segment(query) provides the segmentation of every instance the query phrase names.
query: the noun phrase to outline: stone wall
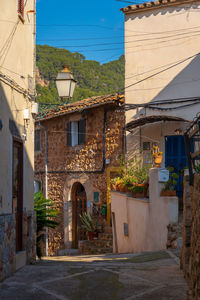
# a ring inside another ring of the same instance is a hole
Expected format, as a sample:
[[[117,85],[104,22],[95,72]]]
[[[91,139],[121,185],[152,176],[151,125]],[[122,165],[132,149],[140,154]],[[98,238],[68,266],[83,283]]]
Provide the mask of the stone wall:
[[[64,224],[64,203],[71,199],[70,193],[74,182],[80,182],[87,190],[87,200],[91,201],[91,195],[93,195],[93,191],[99,191],[99,209],[101,210],[102,205],[107,203],[107,168],[119,165],[119,159],[122,153],[123,141],[123,129],[125,122],[124,112],[117,110],[117,106],[111,107],[106,114],[105,143],[105,159],[109,159],[109,163],[104,165],[103,153],[104,141],[104,106],[88,110],[85,115],[86,123],[86,141],[84,145],[77,145],[73,147],[67,146],[66,131],[66,122],[80,120],[81,114],[77,112],[55,118],[41,122],[47,131],[48,143],[48,198],[54,200],[55,205],[60,211],[58,218],[59,225],[53,230],[49,230],[49,247],[48,251],[49,255],[57,254],[59,250],[66,248],[68,238],[65,233],[67,230]],[[42,182],[42,188],[45,192],[45,180],[44,176],[45,156],[45,149],[44,130],[41,139],[41,151],[35,153],[35,180]]]
[[[30,212],[28,211],[29,212],[24,212],[23,219],[23,249],[26,250],[26,261],[28,264],[33,263],[35,262],[36,256],[36,225],[36,213],[31,211]]]
[[[189,187],[189,176],[186,176],[184,180],[184,195],[183,202],[184,200],[183,229],[183,244],[181,262],[181,268],[183,269],[185,276],[188,281],[191,291],[191,299],[200,300],[200,275],[199,277],[200,271],[200,174],[194,174],[194,185]]]
[[[0,281],[12,274],[15,270],[15,219],[14,215],[10,214],[6,214],[8,215],[1,215],[0,218]]]
[[[15,214],[0,215],[0,281],[11,275],[12,273],[16,271],[16,245],[15,241],[16,237],[15,224],[16,226],[15,218]],[[23,249],[26,250],[26,263],[32,263],[35,261],[36,253],[36,220],[35,213],[31,212],[27,212],[29,213],[24,213],[23,218]]]

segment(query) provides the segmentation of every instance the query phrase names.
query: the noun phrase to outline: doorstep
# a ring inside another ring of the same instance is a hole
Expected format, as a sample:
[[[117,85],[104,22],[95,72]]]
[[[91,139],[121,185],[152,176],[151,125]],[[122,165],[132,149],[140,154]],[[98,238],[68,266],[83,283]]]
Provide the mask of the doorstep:
[[[79,250],[78,249],[66,248],[68,249],[63,249],[58,251],[58,256],[74,256],[79,254]]]
[[[26,251],[20,251],[16,253],[16,271],[20,269],[21,268],[26,265]]]

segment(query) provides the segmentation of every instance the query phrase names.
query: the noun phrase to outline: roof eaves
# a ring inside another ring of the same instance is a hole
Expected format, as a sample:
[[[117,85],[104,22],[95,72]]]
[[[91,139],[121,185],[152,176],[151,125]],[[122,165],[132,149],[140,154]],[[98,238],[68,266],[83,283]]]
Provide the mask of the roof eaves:
[[[199,0],[183,0],[185,1],[179,0],[157,0],[155,1],[147,2],[140,4],[134,5],[130,5],[124,8],[119,9],[125,14],[134,13],[138,13],[142,11],[150,10],[160,8],[164,6],[165,7],[169,6],[173,6],[174,4],[179,5],[185,4],[193,2],[199,2]]]
[[[85,110],[94,108],[105,105],[110,104],[118,104],[122,103],[122,101],[123,97],[119,97],[119,99],[108,99],[107,101],[94,103],[90,105],[84,104],[86,105],[79,108],[76,108],[71,110],[67,110],[62,112],[62,111],[55,112],[53,115],[53,111],[48,117],[48,115],[37,119],[38,120],[35,120],[36,123],[42,121],[40,122],[45,121],[54,118],[63,116],[69,114],[75,113],[77,112],[81,112]]]

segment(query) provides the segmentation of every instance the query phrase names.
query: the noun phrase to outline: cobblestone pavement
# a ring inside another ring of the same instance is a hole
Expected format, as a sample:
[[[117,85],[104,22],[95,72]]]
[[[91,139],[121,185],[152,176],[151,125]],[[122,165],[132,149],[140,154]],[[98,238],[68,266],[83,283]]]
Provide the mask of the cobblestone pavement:
[[[122,299],[129,300],[135,299],[144,300],[172,300],[187,300],[187,286],[182,274],[177,263],[168,252],[162,251],[160,252],[143,253],[135,255],[131,254],[123,255],[72,256],[45,258],[41,261],[33,265],[26,266],[0,284],[0,299],[3,300],[7,299],[12,300],[30,300],[34,299],[39,300],[54,300],[58,299],[63,300],[118,300]]]

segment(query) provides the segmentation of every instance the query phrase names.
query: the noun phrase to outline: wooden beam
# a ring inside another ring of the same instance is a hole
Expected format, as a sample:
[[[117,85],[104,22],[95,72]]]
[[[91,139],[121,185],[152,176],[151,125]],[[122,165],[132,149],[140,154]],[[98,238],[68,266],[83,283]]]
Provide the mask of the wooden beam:
[[[191,155],[192,159],[193,159],[198,156],[200,156],[200,150],[197,151],[193,153],[191,153]]]
[[[199,126],[197,126],[190,132],[189,137],[190,138],[192,138],[199,130]]]

